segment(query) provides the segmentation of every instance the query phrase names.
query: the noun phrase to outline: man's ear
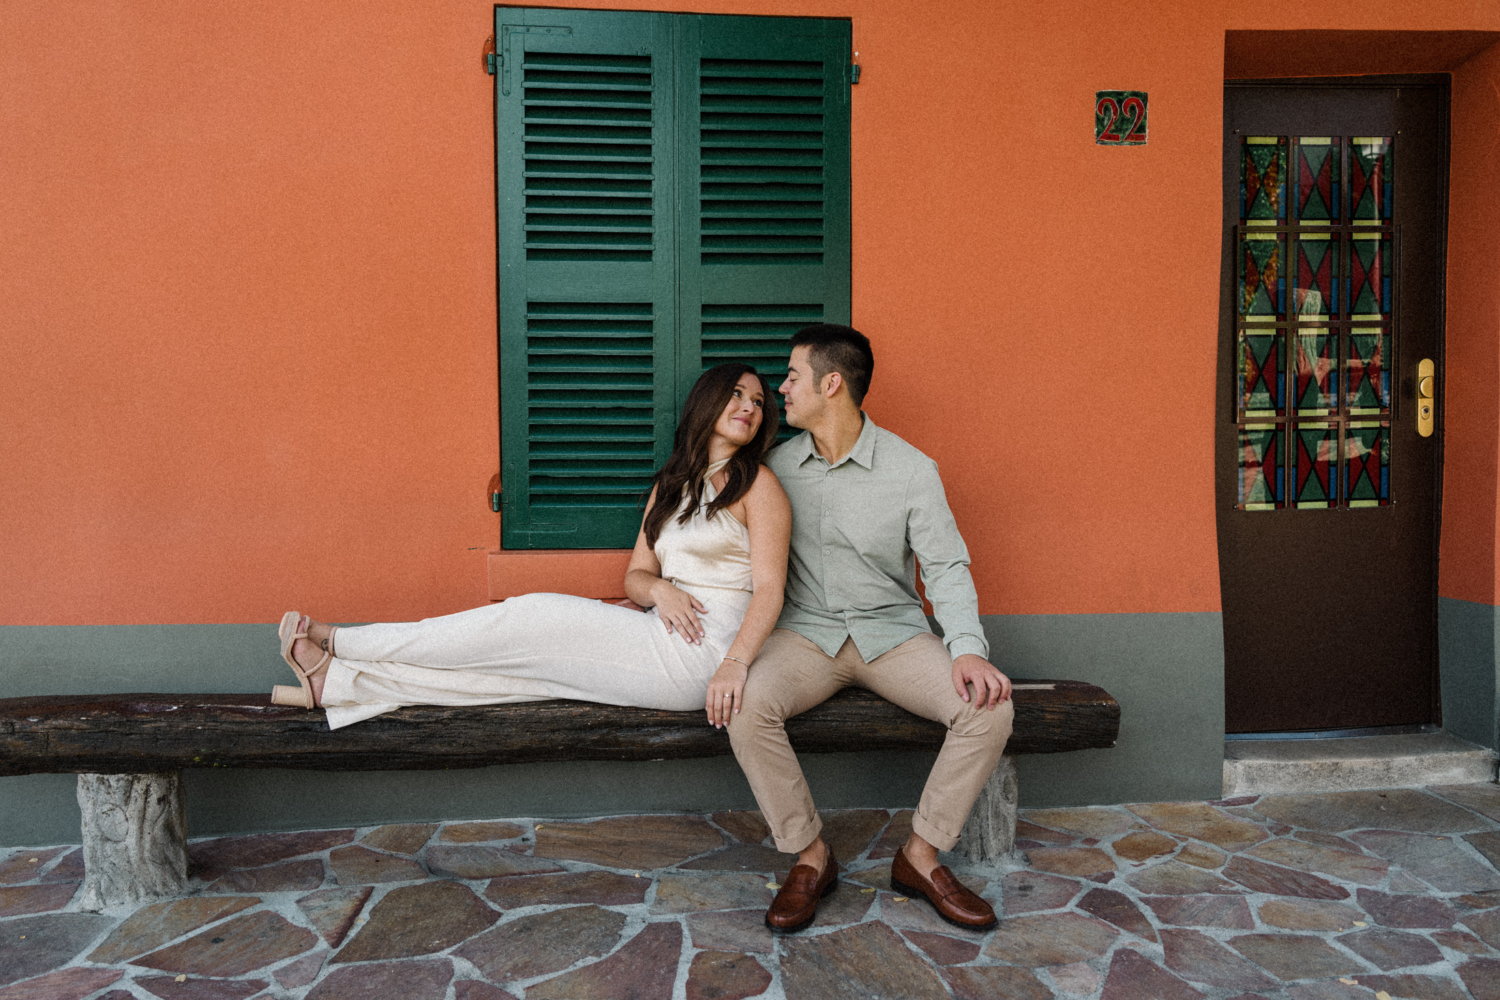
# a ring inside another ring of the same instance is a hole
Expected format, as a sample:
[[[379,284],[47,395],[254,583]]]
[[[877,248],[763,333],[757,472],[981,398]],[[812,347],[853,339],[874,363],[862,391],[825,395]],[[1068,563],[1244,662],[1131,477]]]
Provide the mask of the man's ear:
[[[826,382],[823,392],[826,398],[833,398],[837,393],[839,388],[843,385],[842,374],[835,370],[830,372],[826,377]]]

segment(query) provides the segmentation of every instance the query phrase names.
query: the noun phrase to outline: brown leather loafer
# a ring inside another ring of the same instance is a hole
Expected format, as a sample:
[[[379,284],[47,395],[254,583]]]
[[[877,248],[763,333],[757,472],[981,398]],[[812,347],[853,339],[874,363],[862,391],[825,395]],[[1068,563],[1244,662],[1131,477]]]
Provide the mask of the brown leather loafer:
[[[819,901],[837,886],[840,870],[830,848],[822,875],[809,865],[799,864],[793,867],[786,877],[765,916],[765,923],[775,931],[795,931],[806,927],[814,919]]]
[[[893,889],[911,897],[923,896],[933,905],[940,917],[952,924],[967,928],[986,928],[995,924],[996,918],[992,906],[961,883],[946,866],[939,865],[932,873],[930,880],[919,873],[905,857],[903,847],[896,855],[892,865],[891,884]]]

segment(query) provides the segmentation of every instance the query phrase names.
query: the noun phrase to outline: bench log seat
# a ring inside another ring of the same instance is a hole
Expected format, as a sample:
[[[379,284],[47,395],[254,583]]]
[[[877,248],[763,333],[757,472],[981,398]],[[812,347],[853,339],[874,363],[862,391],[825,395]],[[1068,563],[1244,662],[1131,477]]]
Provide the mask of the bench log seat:
[[[702,711],[671,712],[560,700],[465,708],[422,706],[403,709],[332,732],[321,711],[273,706],[265,695],[115,694],[0,699],[0,776],[46,773],[78,773],[86,872],[84,906],[93,909],[131,905],[180,893],[187,883],[186,830],[180,770],[195,767],[328,770],[451,769],[528,762],[688,759],[732,754],[727,734],[709,725]],[[1117,739],[1120,709],[1114,698],[1097,686],[1075,681],[1016,680],[1014,736],[966,825],[959,850],[975,861],[996,861],[1013,850],[1017,793],[1013,754],[1110,748]],[[791,743],[801,753],[880,751],[937,751],[946,727],[913,715],[867,691],[849,688],[786,724]]]

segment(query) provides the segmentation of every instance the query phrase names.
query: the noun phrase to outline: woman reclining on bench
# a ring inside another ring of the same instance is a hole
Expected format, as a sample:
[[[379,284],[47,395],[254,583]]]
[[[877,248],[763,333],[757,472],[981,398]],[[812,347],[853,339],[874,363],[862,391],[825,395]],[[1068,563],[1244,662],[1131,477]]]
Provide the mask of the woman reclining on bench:
[[[679,711],[704,706],[711,724],[721,728],[738,709],[748,669],[777,622],[783,599],[791,519],[789,502],[775,475],[761,463],[774,441],[779,418],[769,384],[749,365],[724,363],[702,374],[687,398],[669,459],[656,476],[624,583],[625,593],[648,614],[576,596],[538,593],[418,622],[337,628],[289,611],[279,628],[282,656],[298,675],[301,687],[275,686],[274,704],[325,708],[331,730],[408,705],[470,706],[561,698]]]

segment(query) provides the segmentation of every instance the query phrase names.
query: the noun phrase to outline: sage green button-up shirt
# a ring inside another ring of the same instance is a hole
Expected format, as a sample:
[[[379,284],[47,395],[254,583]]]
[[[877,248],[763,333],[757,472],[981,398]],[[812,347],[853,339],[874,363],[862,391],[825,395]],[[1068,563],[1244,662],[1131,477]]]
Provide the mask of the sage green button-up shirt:
[[[850,636],[866,663],[930,628],[915,586],[916,562],[920,562],[923,582],[951,657],[972,653],[987,658],[989,647],[981,628],[967,550],[948,506],[936,463],[899,437],[879,428],[866,415],[862,431],[849,455],[831,467],[817,451],[807,431],[772,450],[766,461],[789,495],[793,519],[785,603],[777,625],[801,633],[832,657]]]

